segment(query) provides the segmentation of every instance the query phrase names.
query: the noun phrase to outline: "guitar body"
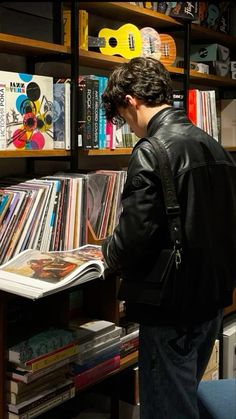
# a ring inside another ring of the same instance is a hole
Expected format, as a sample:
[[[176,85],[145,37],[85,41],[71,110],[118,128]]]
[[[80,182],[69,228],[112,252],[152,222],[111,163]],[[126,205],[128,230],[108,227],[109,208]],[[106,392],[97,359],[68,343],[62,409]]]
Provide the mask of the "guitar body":
[[[173,65],[176,59],[176,45],[174,39],[170,35],[166,34],[159,34],[161,42],[161,54],[160,61],[165,65]]]
[[[161,40],[159,35],[157,31],[154,29],[150,27],[145,27],[140,30],[142,41],[142,51],[141,55],[144,57],[149,56],[158,60],[160,60],[161,56]]]
[[[135,25],[129,23],[122,25],[119,29],[115,30],[104,28],[99,31],[98,37],[101,37],[105,39],[105,47],[100,47],[100,53],[108,55],[120,55],[125,58],[129,59],[140,56],[142,51],[142,41],[140,31]]]

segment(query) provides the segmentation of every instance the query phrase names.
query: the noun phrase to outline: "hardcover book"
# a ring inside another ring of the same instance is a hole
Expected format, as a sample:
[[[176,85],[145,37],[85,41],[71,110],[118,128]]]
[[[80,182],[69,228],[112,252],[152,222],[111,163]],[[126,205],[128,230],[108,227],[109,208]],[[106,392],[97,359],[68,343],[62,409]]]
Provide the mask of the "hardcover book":
[[[12,346],[8,350],[8,361],[16,363],[24,363],[63,347],[71,343],[75,343],[75,333],[70,330],[58,328],[50,328],[45,330],[19,342]]]
[[[5,291],[32,299],[37,299],[80,284],[101,277],[104,271],[104,266],[101,259],[102,255],[100,246],[92,245],[86,245],[70,251],[45,252],[29,249],[22,252],[0,267],[0,289]]]
[[[71,148],[70,143],[70,83],[65,81],[66,82],[60,82],[60,80],[56,83],[54,83],[53,88],[54,97],[53,106],[53,115],[54,137],[54,149],[64,149],[68,150]]]
[[[40,150],[44,149],[53,150],[53,78],[51,77],[4,71],[0,71],[0,83],[5,85],[5,107],[6,129],[6,148],[17,150]]]

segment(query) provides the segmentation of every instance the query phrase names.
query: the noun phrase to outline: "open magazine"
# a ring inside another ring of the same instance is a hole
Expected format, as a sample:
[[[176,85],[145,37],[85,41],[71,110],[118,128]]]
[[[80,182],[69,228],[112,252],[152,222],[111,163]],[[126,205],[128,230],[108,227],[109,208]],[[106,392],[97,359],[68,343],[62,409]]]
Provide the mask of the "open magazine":
[[[6,263],[0,266],[0,289],[8,292],[32,299],[37,299],[97,278],[102,277],[104,270],[104,265],[102,259],[101,246],[93,245],[86,245],[76,249],[65,251],[52,251],[44,252],[37,250],[28,249],[20,253]]]

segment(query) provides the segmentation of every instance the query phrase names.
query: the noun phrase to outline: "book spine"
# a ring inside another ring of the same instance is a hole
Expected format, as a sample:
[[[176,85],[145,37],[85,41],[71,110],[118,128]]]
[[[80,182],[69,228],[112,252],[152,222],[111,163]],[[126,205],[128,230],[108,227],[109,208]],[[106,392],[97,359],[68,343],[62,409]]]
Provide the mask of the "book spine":
[[[115,357],[103,362],[95,367],[88,370],[74,377],[74,382],[76,390],[79,389],[86,387],[89,385],[94,383],[106,375],[110,372],[120,367],[120,355],[115,356]]]
[[[71,15],[70,10],[63,10],[63,21],[64,39],[64,45],[68,47],[70,47],[71,43],[70,41],[71,29]]]
[[[79,31],[79,48],[83,49],[84,50],[88,50],[88,14],[86,10],[80,10],[79,13],[80,26]]]
[[[71,148],[71,85],[69,82],[65,82],[64,84],[65,90],[65,148],[66,150],[70,150]]]
[[[197,125],[197,112],[196,95],[196,89],[189,89],[188,94],[188,117],[193,124]]]
[[[92,119],[92,112],[93,84],[93,80],[88,77],[86,77],[86,101],[84,105],[86,106],[86,112],[85,133],[85,138],[83,138],[83,148],[87,149],[91,149],[93,143],[92,138],[93,134]]]
[[[54,102],[53,115],[54,137],[53,139],[54,149],[65,149],[65,91],[64,84],[62,83],[54,83],[53,86],[53,98]]]
[[[99,364],[108,360],[115,357],[115,356],[120,355],[120,346],[116,345],[116,346],[111,348],[111,350],[109,350],[103,351],[101,355],[90,358],[87,362],[80,364],[76,362],[76,360],[71,364],[71,368],[74,376],[79,374],[98,365]]]
[[[6,93],[5,95],[6,90],[5,85],[2,83],[0,83],[0,150],[3,150],[7,148],[6,131]]]
[[[102,109],[101,110],[101,117],[102,131],[101,144],[101,148],[106,148],[106,133],[107,123],[105,115]],[[106,76],[102,76],[102,93],[104,92],[107,86],[108,78]]]
[[[72,346],[67,348],[63,350],[59,350],[54,353],[50,355],[35,361],[31,362],[31,361],[25,364],[30,365],[32,373],[46,367],[50,366],[50,365],[67,358],[77,354],[79,351],[79,347],[78,345],[74,345]]]
[[[99,139],[98,141],[99,135],[99,83],[97,79],[93,79],[92,82],[93,90],[93,94],[92,113],[92,124],[93,132],[92,145],[94,149],[98,149],[99,147]]]
[[[95,348],[96,348],[96,346],[104,343],[108,341],[111,341],[112,343],[112,339],[117,338],[119,335],[120,337],[120,328],[118,329],[113,331],[107,334],[99,336],[91,340],[89,340],[85,342],[78,345],[79,347],[79,353],[81,353],[87,350],[89,350]]]
[[[75,396],[75,387],[72,383],[68,385],[56,390],[49,394],[25,406],[20,409],[18,409],[17,413],[20,419],[30,419],[37,416],[70,399]],[[12,405],[8,405],[9,410],[12,409]],[[16,408],[16,406],[13,407]]]
[[[68,357],[50,365],[44,368],[38,370],[34,372],[28,372],[24,371],[24,374],[23,372],[16,369],[11,370],[13,371],[8,371],[7,374],[11,379],[17,380],[23,383],[28,384],[32,382],[33,382],[39,378],[43,377],[47,374],[59,369],[59,368],[63,367],[69,363],[75,361],[78,355],[77,354],[70,357]]]

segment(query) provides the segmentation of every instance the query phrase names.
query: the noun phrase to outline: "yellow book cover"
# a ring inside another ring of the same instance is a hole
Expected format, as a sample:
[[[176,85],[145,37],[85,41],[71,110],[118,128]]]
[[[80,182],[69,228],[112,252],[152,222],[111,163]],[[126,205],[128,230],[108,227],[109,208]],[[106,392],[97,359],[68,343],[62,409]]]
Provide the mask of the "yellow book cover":
[[[71,43],[70,41],[71,27],[71,14],[70,10],[63,10],[63,20],[64,38],[64,45],[68,47],[70,47]]]
[[[88,15],[87,11],[83,10],[80,10],[79,13],[79,48],[86,50],[88,50]]]
[[[79,346],[77,345],[78,344],[74,345],[73,344],[62,350],[58,350],[53,353],[50,355],[41,358],[32,362],[30,366],[30,370],[33,372],[43,368],[49,367],[48,366],[62,360],[73,356],[74,355],[78,354],[79,350]]]

